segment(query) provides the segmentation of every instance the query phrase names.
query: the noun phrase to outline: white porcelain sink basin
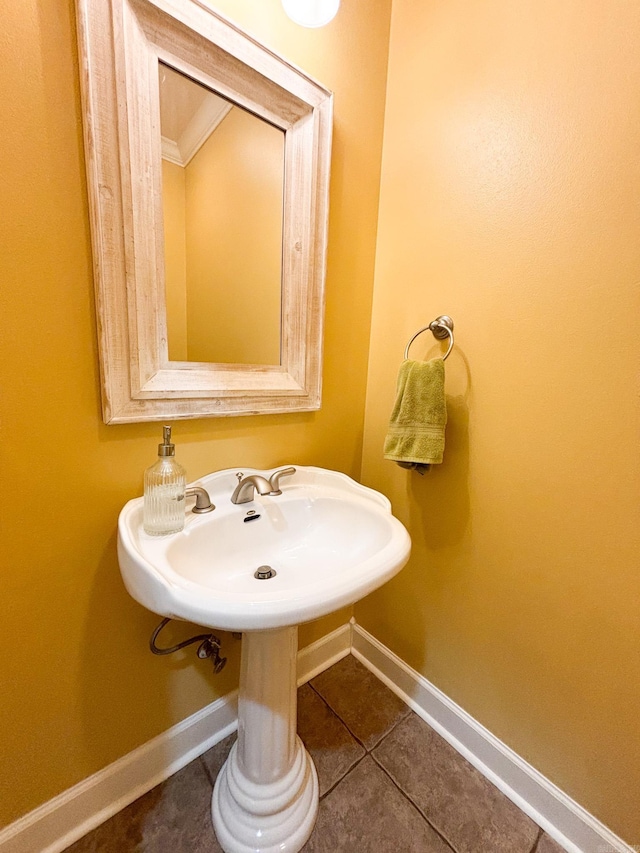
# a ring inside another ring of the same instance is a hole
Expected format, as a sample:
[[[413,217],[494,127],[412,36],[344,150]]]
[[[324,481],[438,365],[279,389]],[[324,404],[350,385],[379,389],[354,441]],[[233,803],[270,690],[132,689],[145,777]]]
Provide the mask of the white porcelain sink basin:
[[[161,615],[180,618],[222,630],[257,631],[295,625],[316,618],[358,600],[390,579],[408,561],[411,540],[402,524],[392,516],[388,498],[340,473],[317,468],[296,466],[296,473],[281,480],[282,495],[261,497],[237,506],[230,501],[237,482],[235,468],[208,475],[195,483],[208,491],[216,509],[207,515],[195,515],[188,511],[184,531],[161,538],[145,534],[142,527],[142,497],[125,504],[119,519],[118,554],[123,577],[129,593],[148,609]],[[254,572],[264,565],[276,570],[274,578],[257,579]],[[266,472],[243,468],[244,475]]]
[[[296,733],[296,675],[297,625],[354,602],[389,580],[409,560],[410,538],[402,524],[392,516],[388,499],[338,472],[299,466],[292,475],[281,478],[281,494],[256,498],[246,503],[234,505],[230,499],[238,483],[235,468],[214,473],[193,484],[205,488],[217,509],[203,516],[187,512],[184,531],[162,537],[147,536],[142,527],[143,498],[127,502],[119,518],[118,552],[122,576],[131,595],[151,611],[219,629],[243,632],[238,703],[238,738],[216,780],[212,798],[212,821],[224,853],[299,853],[310,836],[318,811],[319,795],[317,774],[313,762]],[[254,575],[265,566],[276,574],[261,580]],[[245,469],[242,475],[263,474],[269,479],[272,473]]]

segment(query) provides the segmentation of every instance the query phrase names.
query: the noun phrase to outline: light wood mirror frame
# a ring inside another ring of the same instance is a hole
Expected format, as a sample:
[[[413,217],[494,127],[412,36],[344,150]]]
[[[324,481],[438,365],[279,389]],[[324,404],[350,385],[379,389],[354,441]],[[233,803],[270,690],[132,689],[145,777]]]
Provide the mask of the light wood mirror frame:
[[[322,345],[332,113],[332,93],[198,0],[77,0],[85,148],[93,248],[104,422],[109,423],[313,410],[320,408]],[[283,207],[281,365],[224,364],[169,361],[165,296],[158,65],[160,60],[281,129],[285,135]]]

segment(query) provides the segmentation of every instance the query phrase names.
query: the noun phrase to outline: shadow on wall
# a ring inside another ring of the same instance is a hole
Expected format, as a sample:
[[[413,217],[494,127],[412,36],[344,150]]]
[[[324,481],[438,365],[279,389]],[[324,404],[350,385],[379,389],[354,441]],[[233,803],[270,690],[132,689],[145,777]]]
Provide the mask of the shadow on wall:
[[[81,704],[83,743],[87,765],[96,769],[103,768],[123,754],[147,741],[210,702],[234,689],[237,685],[240,643],[224,632],[215,632],[222,640],[222,654],[230,659],[220,675],[214,675],[211,661],[197,659],[194,644],[168,656],[153,656],[149,649],[149,638],[162,617],[148,611],[131,598],[125,588],[119,570],[114,531],[95,570],[90,598],[86,608],[86,619],[78,664],[78,700]],[[209,629],[175,621],[163,631],[159,645],[168,647],[196,634],[207,633]]]
[[[444,461],[442,465],[434,465],[423,477],[412,472],[407,484],[410,512],[411,533],[414,538],[420,536],[428,550],[435,550],[460,544],[469,525],[469,491],[468,482],[469,460],[469,414],[466,394],[455,397],[447,396],[447,420]]]
[[[446,395],[448,418],[445,439],[444,464],[433,466],[422,476],[413,471],[392,471],[391,476],[404,480],[404,505],[409,514],[405,523],[412,537],[412,554],[408,565],[383,587],[356,605],[356,618],[366,628],[371,627],[393,651],[417,670],[424,671],[427,664],[431,624],[434,617],[433,603],[451,583],[457,560],[444,559],[444,552],[460,551],[468,534],[470,521],[469,474],[469,415],[468,402],[470,382],[467,364],[463,359],[464,394],[456,396]],[[454,363],[448,375],[452,387],[456,384],[460,376]]]

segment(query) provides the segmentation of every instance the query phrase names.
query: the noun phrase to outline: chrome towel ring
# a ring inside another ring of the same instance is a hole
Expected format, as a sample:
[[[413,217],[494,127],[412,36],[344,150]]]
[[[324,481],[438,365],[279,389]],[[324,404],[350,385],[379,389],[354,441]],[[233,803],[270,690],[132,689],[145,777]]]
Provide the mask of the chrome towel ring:
[[[454,345],[454,337],[453,332],[454,324],[452,319],[447,315],[441,315],[432,321],[426,326],[418,330],[411,338],[407,344],[404,353],[404,360],[408,359],[409,349],[414,340],[423,332],[430,330],[438,340],[444,340],[448,335],[449,339],[449,346],[442,360],[446,360],[450,353]]]

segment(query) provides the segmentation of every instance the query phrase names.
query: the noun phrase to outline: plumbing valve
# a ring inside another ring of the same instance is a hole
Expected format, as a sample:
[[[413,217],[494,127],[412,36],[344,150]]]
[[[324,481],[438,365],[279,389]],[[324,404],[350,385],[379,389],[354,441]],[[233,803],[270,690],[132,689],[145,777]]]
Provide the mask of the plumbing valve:
[[[220,650],[221,644],[219,639],[212,634],[203,641],[198,648],[197,653],[198,658],[202,659],[211,658],[215,674],[219,674],[227,663],[227,658],[220,657]]]
[[[217,674],[223,669],[227,662],[227,658],[222,658],[220,654],[221,642],[218,637],[212,634],[203,634],[192,637],[168,648],[164,648],[156,646],[156,640],[160,632],[171,620],[169,617],[165,617],[160,623],[152,634],[149,645],[152,653],[158,655],[164,655],[171,654],[196,642],[201,641],[197,651],[198,658],[203,659],[212,658],[214,670],[214,674]]]

